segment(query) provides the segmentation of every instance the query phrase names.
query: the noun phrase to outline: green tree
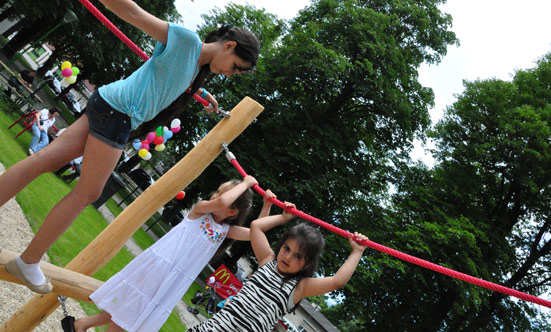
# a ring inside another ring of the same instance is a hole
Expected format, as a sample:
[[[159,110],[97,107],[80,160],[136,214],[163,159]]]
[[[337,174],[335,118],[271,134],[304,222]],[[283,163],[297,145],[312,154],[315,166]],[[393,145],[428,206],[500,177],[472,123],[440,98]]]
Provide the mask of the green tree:
[[[550,264],[551,179],[547,174],[550,165],[551,109],[550,101],[551,56],[541,59],[534,69],[517,72],[511,83],[493,79],[465,83],[465,89],[431,133],[436,145],[434,153],[437,163],[432,170],[420,165],[397,164],[395,175],[396,192],[380,218],[386,222],[372,224],[378,242],[441,265],[512,288],[538,296],[548,291],[551,278]],[[351,291],[345,290],[345,300],[337,317],[351,320],[361,314],[353,311],[356,305],[368,313],[364,317],[366,330],[426,331],[549,331],[548,315],[540,313],[537,305],[466,283],[380,254],[370,253],[367,258],[366,272],[351,280],[351,287],[368,291],[373,296],[363,302]]]
[[[228,80],[215,76],[206,87],[217,97],[222,107],[229,109],[247,95],[265,106],[265,111],[230,147],[245,170],[256,177],[263,188],[271,188],[281,199],[296,202],[298,208],[342,228],[374,236],[387,230],[377,231],[376,225],[384,226],[382,202],[387,201],[387,182],[391,180],[391,167],[407,157],[413,138],[422,135],[429,125],[428,107],[433,103],[433,92],[419,83],[417,71],[421,62],[439,62],[449,44],[456,43],[455,35],[449,31],[452,19],[438,10],[439,1],[396,1],[391,3],[379,1],[314,1],[289,22],[282,22],[252,7],[233,5],[205,17],[206,23],[201,32],[226,23],[248,27],[261,37],[262,50],[257,70],[253,75],[241,75]],[[346,299],[339,314],[351,313],[361,326],[371,314],[365,312],[373,295],[367,286],[381,273],[369,267],[366,259],[347,287],[332,296],[345,295]],[[208,192],[224,180],[239,176],[221,156],[205,171],[203,176],[186,189],[189,205],[198,197],[208,197]],[[347,241],[335,235],[329,235],[320,273],[326,275],[334,273],[350,253]],[[188,122],[190,127],[182,136],[179,152],[184,152],[192,146],[189,137],[200,137],[213,125],[200,112],[201,124],[192,128],[195,118]],[[383,257],[384,263],[393,266],[399,265],[394,260]],[[273,240],[283,230],[279,229],[268,235]]]

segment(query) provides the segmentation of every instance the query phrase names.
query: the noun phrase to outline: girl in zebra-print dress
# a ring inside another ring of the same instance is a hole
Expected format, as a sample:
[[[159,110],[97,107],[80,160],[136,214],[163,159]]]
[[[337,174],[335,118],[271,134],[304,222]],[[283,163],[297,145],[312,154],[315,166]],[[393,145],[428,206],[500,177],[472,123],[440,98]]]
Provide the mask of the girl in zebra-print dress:
[[[193,327],[187,332],[269,332],[283,315],[293,310],[296,304],[303,298],[327,293],[344,286],[349,280],[362,256],[365,247],[359,244],[350,238],[349,242],[352,248],[351,254],[334,276],[321,278],[313,278],[324,244],[324,240],[320,231],[313,227],[303,223],[290,228],[281,239],[274,252],[270,247],[265,232],[279,225],[285,224],[294,217],[288,210],[295,206],[291,203],[285,202],[285,210],[283,214],[265,217],[253,221],[250,228],[251,245],[259,264],[259,268],[233,299],[217,315],[199,325]],[[360,241],[367,239],[364,235],[357,233],[353,235]]]

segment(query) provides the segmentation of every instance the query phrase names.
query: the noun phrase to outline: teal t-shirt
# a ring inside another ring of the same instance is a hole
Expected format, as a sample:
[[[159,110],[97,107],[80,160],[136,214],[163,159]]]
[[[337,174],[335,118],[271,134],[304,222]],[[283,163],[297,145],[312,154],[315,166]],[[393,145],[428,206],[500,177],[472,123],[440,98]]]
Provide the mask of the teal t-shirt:
[[[100,95],[110,106],[130,117],[132,129],[136,129],[143,123],[153,119],[157,114],[168,106],[190,87],[199,70],[198,63],[202,45],[200,38],[196,33],[176,24],[169,23],[168,36],[166,45],[160,42],[156,44],[153,56],[127,78],[106,85],[99,88]]]

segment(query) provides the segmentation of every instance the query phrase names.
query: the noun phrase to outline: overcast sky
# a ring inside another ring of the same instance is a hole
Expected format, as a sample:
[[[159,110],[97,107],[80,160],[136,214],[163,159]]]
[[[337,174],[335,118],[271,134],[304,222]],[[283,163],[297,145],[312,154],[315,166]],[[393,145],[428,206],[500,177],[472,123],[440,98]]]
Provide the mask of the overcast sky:
[[[516,70],[533,67],[535,61],[551,50],[551,0],[449,0],[440,10],[453,15],[453,30],[462,44],[458,47],[450,47],[447,54],[439,65],[433,66],[423,65],[419,71],[419,79],[422,84],[432,88],[435,94],[435,107],[429,111],[434,124],[440,119],[446,106],[451,105],[455,100],[454,95],[459,94],[463,91],[463,80],[485,79],[494,77],[508,81]],[[202,20],[200,15],[208,12],[216,6],[222,8],[231,1],[225,0],[176,0],[176,6],[183,17],[185,26],[193,30]],[[275,14],[280,18],[289,19],[293,18],[299,10],[310,4],[308,0],[256,0],[248,2]],[[420,158],[429,165],[433,165],[431,158],[423,155],[423,150],[418,143],[411,157]],[[244,4],[248,1],[237,0],[233,3]]]

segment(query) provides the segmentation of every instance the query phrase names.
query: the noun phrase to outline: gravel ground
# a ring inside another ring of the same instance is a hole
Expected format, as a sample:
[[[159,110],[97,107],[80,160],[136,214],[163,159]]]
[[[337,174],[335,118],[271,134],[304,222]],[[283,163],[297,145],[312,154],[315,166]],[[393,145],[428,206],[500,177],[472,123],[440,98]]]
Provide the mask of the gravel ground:
[[[13,198],[0,208],[0,247],[5,248],[13,252],[22,252],[31,240],[34,235],[20,207],[14,198]],[[24,286],[16,284],[0,281],[0,322],[4,323],[28,300],[35,294]],[[32,331],[47,332],[61,331],[60,321],[64,317],[61,306],[36,328]],[[67,299],[67,310],[70,315],[77,317],[83,317],[85,314],[78,302],[72,299]],[[4,168],[0,163],[0,173],[4,173]],[[47,262],[47,256],[43,259]]]
[[[0,208],[0,247],[15,252],[22,252],[31,240],[34,235],[20,207],[14,198],[13,198]],[[0,322],[5,323],[17,309],[35,294],[23,286],[2,281],[0,281]],[[58,307],[54,313],[52,314],[37,327],[32,331],[43,332],[48,332],[61,331],[60,320],[64,317],[61,307]],[[188,327],[195,325],[205,319],[202,317],[197,317],[187,311],[185,303],[182,302],[177,305],[177,311],[184,324]],[[86,316],[78,302],[72,299],[67,299],[67,310],[69,314],[77,318]],[[136,257],[142,250],[130,239],[125,247]],[[110,222],[114,217],[108,209],[103,204],[98,211]],[[0,163],[0,174],[4,172],[4,167]],[[49,261],[46,255],[42,260]]]

